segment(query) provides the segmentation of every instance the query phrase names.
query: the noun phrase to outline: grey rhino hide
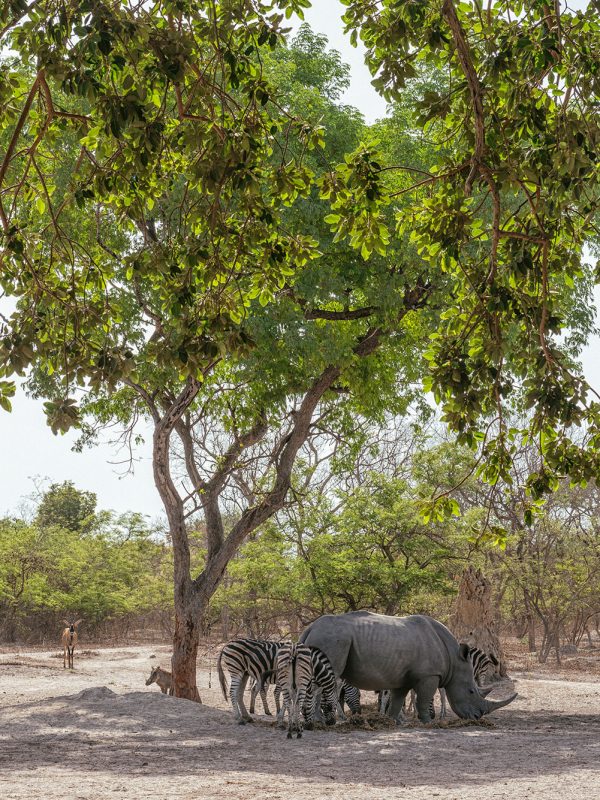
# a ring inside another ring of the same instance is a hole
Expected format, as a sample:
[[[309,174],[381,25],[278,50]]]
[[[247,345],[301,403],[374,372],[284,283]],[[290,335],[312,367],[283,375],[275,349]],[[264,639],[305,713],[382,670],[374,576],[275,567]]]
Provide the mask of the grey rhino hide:
[[[472,666],[467,658],[467,647],[460,644],[443,624],[427,616],[392,617],[365,611],[336,615],[326,615],[319,618],[304,630],[299,641],[319,648],[328,656],[336,676],[361,689],[369,690],[392,689],[393,716],[401,715],[399,706],[410,689],[416,689],[420,720],[429,720],[429,705],[437,687],[445,688],[452,708],[459,717],[476,719],[511,702],[517,694],[502,702],[489,702],[479,692],[473,677]]]

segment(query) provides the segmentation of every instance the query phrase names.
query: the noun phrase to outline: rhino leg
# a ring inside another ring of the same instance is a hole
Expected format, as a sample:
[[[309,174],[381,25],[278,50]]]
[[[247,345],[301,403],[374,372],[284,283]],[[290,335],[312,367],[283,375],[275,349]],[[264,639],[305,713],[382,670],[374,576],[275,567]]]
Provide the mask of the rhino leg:
[[[417,699],[416,705],[418,718],[421,722],[426,723],[431,722],[432,719],[431,710],[433,706],[433,698],[439,686],[439,678],[435,676],[420,679],[416,687]]]
[[[396,720],[398,724],[405,722],[406,720],[404,713],[404,705],[408,689],[392,689],[390,692],[390,702],[387,708],[386,714]]]

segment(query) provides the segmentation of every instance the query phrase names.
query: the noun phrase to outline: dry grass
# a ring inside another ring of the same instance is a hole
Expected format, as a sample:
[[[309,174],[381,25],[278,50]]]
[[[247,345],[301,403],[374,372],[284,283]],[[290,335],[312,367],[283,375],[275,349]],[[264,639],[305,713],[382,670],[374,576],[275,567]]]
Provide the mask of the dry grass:
[[[99,656],[101,652],[94,650],[83,650],[75,649],[75,656],[82,658],[94,658]],[[49,655],[51,659],[52,658],[57,658],[55,659],[63,658],[63,651]]]

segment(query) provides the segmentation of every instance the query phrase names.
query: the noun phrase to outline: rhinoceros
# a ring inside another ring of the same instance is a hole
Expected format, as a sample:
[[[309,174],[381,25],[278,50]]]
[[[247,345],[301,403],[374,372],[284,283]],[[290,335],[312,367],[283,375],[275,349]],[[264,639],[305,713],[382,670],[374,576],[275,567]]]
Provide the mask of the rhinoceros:
[[[366,611],[357,611],[338,615],[325,615],[317,619],[301,633],[300,642],[319,648],[328,656],[336,676],[361,689],[377,691],[384,689],[391,689],[391,701],[388,714],[400,722],[405,698],[410,689],[416,689],[418,718],[423,722],[430,722],[433,697],[439,687],[445,688],[452,709],[460,718],[475,719],[507,705],[517,697],[516,693],[507,699],[497,702],[485,700],[475,682],[466,644],[460,644],[442,623],[423,615],[400,617],[387,616]]]

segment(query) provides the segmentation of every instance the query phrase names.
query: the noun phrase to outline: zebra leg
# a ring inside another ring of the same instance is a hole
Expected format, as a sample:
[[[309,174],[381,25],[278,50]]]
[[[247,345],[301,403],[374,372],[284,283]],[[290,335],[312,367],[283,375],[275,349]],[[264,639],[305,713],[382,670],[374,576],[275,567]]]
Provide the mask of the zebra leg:
[[[305,705],[307,696],[305,691],[299,690],[301,691],[297,691],[296,696],[292,703],[290,718],[291,724],[288,734],[288,738],[291,738],[291,731],[295,731],[297,739],[302,738],[303,726],[303,720],[301,712]]]
[[[269,708],[267,700],[267,692],[265,688],[261,688],[260,695],[263,707],[264,713],[265,715],[272,716],[272,714]]]
[[[280,688],[276,683],[274,691],[274,695],[276,707],[277,714],[279,715],[280,709],[280,700],[281,690]]]
[[[324,719],[321,708],[321,703],[322,691],[320,687],[314,684],[313,688],[314,692],[313,707],[313,718],[314,722],[324,723]]]
[[[240,712],[238,704],[238,698],[241,679],[242,676],[238,675],[231,675],[231,682],[229,692],[230,700],[236,721],[240,724],[246,724]]]
[[[285,691],[283,691],[283,701],[280,706],[279,702],[279,698],[282,693],[281,687],[277,683],[275,689],[277,701],[277,709],[276,724],[278,728],[285,728],[285,715],[288,708],[286,702],[286,698]]]
[[[256,698],[258,691],[258,683],[255,681],[251,688],[250,699],[249,713],[254,715],[255,711],[255,706]]]
[[[312,730],[314,726],[313,722],[314,718],[314,703],[313,684],[312,681],[306,692],[302,708],[302,712],[305,722],[305,728],[308,730]]]
[[[409,693],[409,700],[408,704],[407,713],[412,716],[416,716],[416,691],[412,688]]]
[[[297,703],[295,699],[293,700],[290,695],[287,686],[283,688],[284,699],[283,706],[284,710],[283,715],[287,710],[288,717],[287,734],[287,738],[291,740],[293,730],[295,730],[294,724],[297,711]]]
[[[249,677],[248,673],[245,673],[241,678],[239,683],[237,697],[237,703],[241,719],[245,722],[253,722],[253,719],[248,712],[244,703],[244,694]]]
[[[340,720],[343,721],[347,719],[344,710],[345,690],[345,686],[343,680],[338,679],[337,684],[337,713]]]
[[[390,690],[376,690],[377,700],[377,709],[379,713],[383,715],[387,714],[390,702]]]
[[[445,719],[447,716],[447,702],[446,693],[445,689],[441,688],[440,687],[439,692],[441,705],[440,712],[440,719]]]
[[[301,713],[300,715],[300,710],[304,705],[306,701],[306,697],[305,693],[301,691],[299,693],[297,705],[298,712],[297,719],[297,732],[296,739],[302,738],[303,728],[303,721]]]
[[[361,701],[360,691],[356,687],[348,686],[345,692],[345,700],[351,715],[361,715]]]

